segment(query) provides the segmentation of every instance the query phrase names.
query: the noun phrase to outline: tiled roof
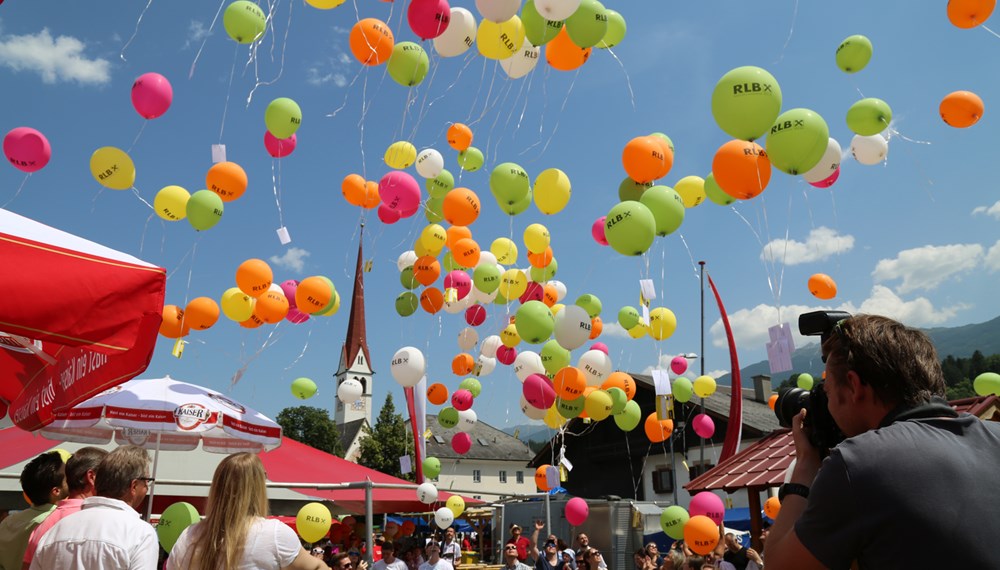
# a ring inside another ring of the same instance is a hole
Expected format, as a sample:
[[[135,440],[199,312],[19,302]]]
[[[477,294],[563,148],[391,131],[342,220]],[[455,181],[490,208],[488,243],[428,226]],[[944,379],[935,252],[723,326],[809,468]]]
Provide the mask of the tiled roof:
[[[780,427],[774,413],[765,402],[759,402],[754,399],[754,392],[751,379],[751,387],[742,389],[743,400],[742,405],[742,419],[744,427],[752,429],[761,434],[766,434]],[[731,390],[730,386],[719,385],[714,393],[705,399],[706,411],[717,419],[728,419],[730,406]],[[639,385],[651,390],[653,389],[653,382],[651,376],[629,373]],[[693,398],[690,402],[697,402],[698,398]]]
[[[364,274],[362,261],[363,229],[362,225],[359,241],[358,254],[349,315],[346,339],[342,350],[341,365],[345,370],[350,368],[355,361],[359,351],[363,353],[367,365],[374,371],[367,344],[364,297]]]
[[[472,447],[466,454],[460,455],[453,450],[451,444],[452,436],[458,431],[457,427],[446,429],[438,423],[436,415],[427,414],[426,424],[432,435],[426,442],[426,455],[443,459],[495,460],[516,461],[526,466],[534,455],[525,443],[481,421],[477,421],[470,434],[472,441]],[[442,442],[437,441],[437,437],[441,438]],[[406,421],[408,428],[410,423]]]
[[[343,452],[347,453],[351,445],[358,436],[366,420],[362,418],[337,426],[340,440]]]

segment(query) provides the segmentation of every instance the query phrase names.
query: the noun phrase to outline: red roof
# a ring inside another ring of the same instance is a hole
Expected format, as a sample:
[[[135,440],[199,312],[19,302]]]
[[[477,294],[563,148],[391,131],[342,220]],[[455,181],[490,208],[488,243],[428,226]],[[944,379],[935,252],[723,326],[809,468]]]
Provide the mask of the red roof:
[[[364,280],[362,243],[363,239],[363,225],[359,239],[359,245],[355,277],[353,287],[351,304],[346,337],[342,352],[342,361],[345,370],[350,368],[356,360],[359,351],[363,352],[367,366],[374,371],[366,340],[366,328],[364,298]]]

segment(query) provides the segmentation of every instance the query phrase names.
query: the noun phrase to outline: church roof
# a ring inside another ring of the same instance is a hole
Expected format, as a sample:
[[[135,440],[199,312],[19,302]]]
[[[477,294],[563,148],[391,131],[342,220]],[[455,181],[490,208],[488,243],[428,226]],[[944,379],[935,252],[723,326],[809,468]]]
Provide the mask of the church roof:
[[[363,241],[363,224],[359,237],[359,244],[356,268],[346,337],[342,352],[341,366],[345,369],[350,369],[351,363],[355,362],[359,351],[363,352],[367,364],[374,374],[374,369],[367,344],[364,301]]]
[[[351,445],[358,436],[366,421],[363,417],[337,426],[340,440],[343,451],[347,453]]]

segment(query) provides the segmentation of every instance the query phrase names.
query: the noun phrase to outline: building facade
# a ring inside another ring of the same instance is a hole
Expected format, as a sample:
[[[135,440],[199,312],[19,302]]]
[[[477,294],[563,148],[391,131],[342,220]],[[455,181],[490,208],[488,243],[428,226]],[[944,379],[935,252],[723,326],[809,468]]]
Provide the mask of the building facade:
[[[362,396],[354,402],[345,404],[334,394],[334,419],[338,429],[346,459],[356,462],[360,446],[360,439],[363,434],[363,426],[372,426],[372,385],[374,373],[367,343],[364,296],[363,230],[363,223],[360,234],[356,270],[353,286],[346,338],[342,350],[338,369],[335,375],[338,391],[342,383],[348,380],[353,380],[361,384]]]

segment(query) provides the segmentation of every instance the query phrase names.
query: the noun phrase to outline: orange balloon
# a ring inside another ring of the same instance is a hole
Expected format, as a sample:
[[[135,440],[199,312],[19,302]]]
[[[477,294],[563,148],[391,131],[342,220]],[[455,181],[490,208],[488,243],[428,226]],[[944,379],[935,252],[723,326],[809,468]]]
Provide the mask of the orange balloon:
[[[443,307],[444,299],[443,293],[437,287],[428,287],[420,294],[420,303],[422,308],[427,312],[431,314],[435,314]]]
[[[984,112],[984,104],[981,98],[974,93],[967,91],[956,91],[944,97],[939,106],[939,111],[943,121],[950,126],[958,128],[968,128],[980,120]]]
[[[449,394],[448,388],[443,383],[434,383],[429,386],[427,390],[427,398],[430,403],[436,405],[442,405],[448,400]]]
[[[446,231],[447,237],[446,244],[449,249],[454,249],[454,244],[461,239],[472,238],[472,233],[470,229],[464,226],[449,226]]]
[[[536,253],[529,252],[527,256],[531,266],[541,269],[546,268],[552,261],[554,257],[552,248],[549,245],[544,252]]]
[[[581,48],[572,42],[564,26],[556,36],[545,45],[546,60],[551,67],[561,71],[569,71],[574,70],[582,66],[587,61],[591,54],[593,48]]]
[[[392,54],[394,43],[394,37],[389,27],[383,22],[375,18],[365,18],[356,23],[349,34],[349,43],[351,51],[355,58],[364,65],[374,66],[386,62]]]
[[[598,389],[596,386],[585,386],[583,393],[583,397],[585,398],[591,394],[594,391]],[[578,417],[583,418],[587,418],[591,417],[587,414],[585,407],[580,413]]]
[[[264,324],[264,322],[261,318],[256,315],[252,315],[248,319],[239,323],[241,327],[252,329],[258,328]]]
[[[625,145],[622,155],[622,160],[624,168],[629,177],[637,182],[647,183],[656,179],[665,166],[666,157],[663,152],[665,145],[661,145],[660,138],[651,136],[634,137]]]
[[[302,280],[298,285],[295,292],[295,300],[298,310],[307,314],[311,314],[322,311],[324,308],[328,307],[335,293],[331,287],[328,279],[320,276],[311,276]]]
[[[381,201],[378,189],[378,183],[374,181],[367,181],[365,184],[365,197],[361,206],[366,209],[373,209],[380,205]]]
[[[825,300],[833,299],[837,293],[837,287],[835,281],[828,275],[822,273],[812,274],[808,280],[808,288],[811,294],[820,299]]]
[[[463,376],[471,373],[475,365],[475,360],[469,353],[460,353],[452,360],[452,368],[454,375]]]
[[[439,277],[441,269],[439,261],[434,256],[422,256],[415,261],[413,267],[413,276],[416,281],[422,285],[427,286],[431,285]]]
[[[165,305],[161,313],[162,321],[159,329],[159,333],[166,338],[178,339],[187,335],[190,329],[184,321],[185,312],[176,305]]]
[[[460,152],[468,149],[473,139],[473,132],[468,126],[462,123],[454,123],[447,129],[447,142],[452,148]]]
[[[349,204],[369,209],[376,207],[380,202],[378,191],[378,183],[370,181],[365,181],[364,178],[357,174],[349,174],[342,182],[342,193]]]
[[[283,293],[279,291],[270,290],[258,297],[252,314],[264,322],[270,324],[274,324],[279,322],[286,317],[290,306],[288,300]]]
[[[475,267],[480,258],[481,251],[479,244],[470,238],[465,238],[457,241],[452,249],[453,260],[461,266],[465,268],[470,268]]]
[[[477,195],[471,190],[467,188],[454,188],[445,195],[442,206],[442,213],[445,220],[454,225],[461,226],[467,226],[476,221],[480,212],[480,201]]]
[[[949,0],[947,3],[947,15],[950,22],[958,28],[967,29],[973,28],[985,22],[990,16],[995,8],[996,0]]]
[[[769,397],[768,404],[769,408],[773,411],[774,411],[777,399],[778,399],[778,394],[773,394]]]
[[[208,171],[206,175],[206,188],[214,192],[222,198],[223,202],[233,201],[243,196],[248,184],[248,179],[244,170],[234,162],[220,162],[214,164]]]
[[[667,440],[673,432],[673,421],[669,419],[663,420],[658,420],[655,411],[646,417],[644,424],[644,430],[649,440],[654,443],[659,443]]]
[[[263,260],[253,258],[245,261],[237,268],[235,280],[237,285],[242,292],[252,297],[258,297],[268,291],[273,281],[273,273],[269,265]]]
[[[599,337],[603,330],[603,320],[598,316],[591,319],[591,331],[589,337],[591,340],[595,339]]]
[[[659,146],[664,157],[664,165],[662,170],[657,174],[656,179],[660,179],[666,176],[669,172],[671,170],[674,158],[674,153],[666,139],[659,136],[650,136]]]
[[[572,366],[565,366],[556,373],[553,382],[553,386],[559,398],[566,400],[574,400],[582,395],[587,385],[585,376],[581,370]]]
[[[637,389],[635,381],[632,376],[624,372],[616,371],[609,375],[600,388],[606,390],[615,387],[622,389],[625,393],[628,400],[633,400]]]
[[[714,550],[719,541],[719,526],[707,516],[701,515],[695,515],[690,518],[685,525],[683,530],[685,545],[699,555],[705,555]]]
[[[558,290],[556,286],[551,284],[545,284],[543,287],[543,296],[542,300],[544,304],[551,308],[558,302]]]
[[[550,491],[546,475],[547,469],[552,466],[547,464],[546,465],[542,465],[537,468],[534,477],[537,488],[543,491]]]
[[[776,519],[780,511],[780,500],[776,497],[770,497],[765,501],[764,510],[766,516],[772,519]]]
[[[211,327],[218,321],[220,314],[220,309],[218,304],[212,299],[208,297],[199,297],[190,301],[183,312],[184,316],[185,325],[193,329],[200,330],[205,330]]]
[[[733,140],[723,144],[714,155],[712,171],[716,182],[725,193],[737,199],[750,199],[758,195],[765,189],[769,182],[771,174],[771,164],[764,149],[754,142],[739,140]]]

